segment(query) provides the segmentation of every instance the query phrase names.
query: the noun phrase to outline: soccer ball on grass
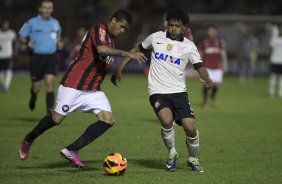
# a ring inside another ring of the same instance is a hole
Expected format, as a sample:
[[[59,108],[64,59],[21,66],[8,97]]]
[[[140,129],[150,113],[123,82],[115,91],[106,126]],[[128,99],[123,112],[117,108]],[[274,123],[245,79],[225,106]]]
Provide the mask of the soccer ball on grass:
[[[119,153],[115,152],[115,153],[108,154],[104,160],[103,167],[106,174],[111,176],[115,176],[122,175],[126,170],[127,166],[127,162],[126,158],[125,158]]]

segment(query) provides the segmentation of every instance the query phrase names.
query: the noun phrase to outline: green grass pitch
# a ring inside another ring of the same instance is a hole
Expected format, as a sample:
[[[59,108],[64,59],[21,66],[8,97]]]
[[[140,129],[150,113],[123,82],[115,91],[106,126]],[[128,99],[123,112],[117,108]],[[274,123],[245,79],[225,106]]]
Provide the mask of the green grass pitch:
[[[89,124],[96,121],[96,117],[90,114],[84,114],[77,111],[73,113],[60,125],[46,132],[33,143],[29,159],[25,161],[18,160],[18,150],[21,141],[25,134],[33,128],[45,113],[45,94],[42,89],[39,95],[35,111],[30,113],[28,105],[30,83],[28,74],[19,74],[14,76],[10,91],[6,94],[0,93],[1,108],[0,113],[0,132],[1,136],[0,147],[0,183],[6,184],[45,183],[57,184],[62,183],[72,184],[117,183],[129,184],[142,183],[158,183],[231,184],[245,183],[270,184],[282,183],[282,100],[277,98],[271,99],[267,98],[268,79],[264,76],[258,77],[251,81],[241,84],[236,76],[227,76],[219,91],[219,106],[215,108],[209,107],[205,109],[201,109],[201,82],[196,78],[189,78],[187,82],[189,98],[196,114],[197,124],[200,134],[200,149],[199,160],[204,170],[203,174],[189,172],[186,167],[187,151],[184,133],[181,127],[175,127],[176,135],[176,146],[179,156],[175,172],[170,173],[165,171],[164,164],[167,154],[160,135],[160,125],[149,103],[147,92],[147,84],[146,77],[142,75],[125,75],[121,84],[117,88],[110,83],[109,77],[106,78],[102,87],[111,103],[116,125],[101,137],[80,151],[80,158],[88,165],[84,171],[74,168],[65,160],[60,157],[59,153],[60,149],[69,144],[81,134]],[[128,160],[128,168],[124,176],[114,177],[105,176],[102,166],[104,157],[111,152],[121,152]]]

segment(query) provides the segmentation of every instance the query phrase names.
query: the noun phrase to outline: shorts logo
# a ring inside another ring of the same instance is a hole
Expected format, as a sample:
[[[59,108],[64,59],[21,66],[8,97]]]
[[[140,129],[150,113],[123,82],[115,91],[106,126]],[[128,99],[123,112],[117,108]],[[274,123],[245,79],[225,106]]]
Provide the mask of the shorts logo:
[[[63,105],[62,108],[63,112],[68,112],[69,110],[69,106],[67,105]]]
[[[160,107],[160,102],[158,101],[156,101],[154,105],[154,108],[157,109]]]

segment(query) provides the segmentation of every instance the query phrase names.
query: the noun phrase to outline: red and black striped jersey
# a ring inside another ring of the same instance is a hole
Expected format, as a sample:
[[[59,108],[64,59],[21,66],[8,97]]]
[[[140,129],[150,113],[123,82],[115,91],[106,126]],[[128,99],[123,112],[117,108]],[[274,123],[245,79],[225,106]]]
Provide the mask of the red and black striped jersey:
[[[109,32],[108,28],[106,24],[100,24],[95,26],[94,26],[88,31],[83,39],[80,50],[72,64],[68,68],[65,73],[61,81],[61,84],[66,87],[74,88],[74,89],[87,91],[88,90],[96,90],[94,91],[100,90],[100,85],[101,85],[106,74],[113,61],[113,57],[105,55],[98,54],[97,50],[97,46],[102,45],[106,45],[110,47],[114,48],[114,41]]]

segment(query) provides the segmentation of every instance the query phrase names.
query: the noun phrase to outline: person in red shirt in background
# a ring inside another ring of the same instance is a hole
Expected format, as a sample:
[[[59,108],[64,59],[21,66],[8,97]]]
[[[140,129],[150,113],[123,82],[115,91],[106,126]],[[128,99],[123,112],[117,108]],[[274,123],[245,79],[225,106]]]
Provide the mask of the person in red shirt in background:
[[[212,80],[216,84],[211,89],[211,94],[212,106],[217,106],[216,93],[217,95],[218,88],[221,83],[222,83],[223,79],[223,73],[227,71],[228,67],[227,60],[226,45],[224,39],[220,38],[217,34],[217,30],[216,26],[210,24],[207,28],[207,35],[200,41],[198,45],[198,49],[203,60],[203,64],[206,69],[207,69]],[[209,89],[204,86],[203,87],[203,107],[207,107],[208,103],[208,91]]]

